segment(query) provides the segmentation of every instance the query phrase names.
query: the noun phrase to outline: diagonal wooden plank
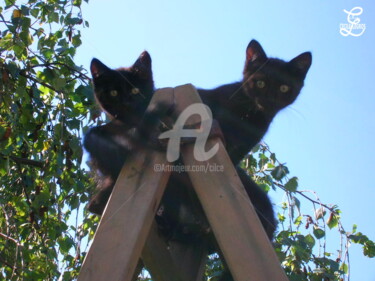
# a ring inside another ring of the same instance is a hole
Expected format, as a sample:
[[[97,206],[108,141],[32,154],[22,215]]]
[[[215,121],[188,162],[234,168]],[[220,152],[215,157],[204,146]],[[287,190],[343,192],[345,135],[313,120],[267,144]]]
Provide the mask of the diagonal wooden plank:
[[[167,182],[169,177],[169,172],[155,172],[154,165],[161,165],[166,164],[165,153],[147,151],[145,148],[144,150],[132,154],[126,162],[118,178],[95,235],[94,240],[86,257],[82,266],[78,280],[81,281],[109,280],[118,281],[123,280],[130,281],[140,256],[148,235],[156,210],[158,207]],[[158,94],[155,94],[149,106],[150,111],[157,108],[157,103],[162,102],[167,105],[173,103],[173,88],[166,88]]]
[[[142,260],[146,267],[146,268],[150,273],[153,281],[186,281],[189,280],[184,277],[179,269],[175,264],[176,261],[172,258],[170,250],[168,245],[159,234],[158,232],[156,223],[154,223],[151,229],[147,240],[144,248],[142,252]]]
[[[207,261],[208,250],[207,243],[207,237],[199,241],[195,241],[190,243],[186,243],[172,242],[170,244],[169,250],[174,261],[175,267],[179,269],[185,280],[192,281],[202,281],[205,272],[205,268]]]
[[[206,161],[197,161],[193,155],[194,143],[182,147],[182,153],[184,164],[188,167],[223,167],[223,170],[219,169],[215,172],[197,170],[189,173],[190,177],[223,254],[233,276],[236,281],[266,281],[273,280],[284,281],[288,280],[280,265],[278,259],[240,180],[221,141],[217,138],[208,140],[205,150],[207,151],[218,143],[219,151],[210,159]],[[194,87],[190,85],[176,87],[174,92],[180,112],[192,103],[201,102]],[[187,121],[188,125],[200,122],[200,117],[194,115]]]
[[[155,152],[144,151],[132,157],[125,164],[120,174],[96,232],[93,243],[84,261],[78,280],[81,281],[96,281],[109,280],[114,281],[131,280],[135,268],[146,240],[158,206],[170,173],[164,172],[154,173],[154,164],[161,164],[165,162],[165,155],[161,153]]]
[[[156,223],[154,223],[150,231],[149,235],[142,253],[142,260],[147,269],[150,273],[154,281],[202,281],[204,273],[207,257],[207,239],[202,240],[191,243],[182,243],[175,241],[170,241],[167,244],[164,239],[158,232]]]

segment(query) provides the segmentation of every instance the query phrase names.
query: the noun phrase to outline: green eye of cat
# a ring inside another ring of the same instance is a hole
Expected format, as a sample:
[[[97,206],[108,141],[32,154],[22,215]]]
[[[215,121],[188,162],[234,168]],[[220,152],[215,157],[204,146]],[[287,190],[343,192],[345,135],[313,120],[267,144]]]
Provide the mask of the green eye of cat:
[[[118,92],[116,90],[112,90],[111,92],[110,90],[110,94],[112,97],[116,97],[118,94]]]
[[[289,91],[289,86],[285,85],[281,85],[280,87],[280,91],[283,93],[285,93]]]
[[[256,86],[261,89],[265,87],[266,84],[265,81],[261,80],[259,80],[256,82]]]
[[[135,95],[139,93],[140,92],[138,88],[133,88],[131,91],[132,94]]]

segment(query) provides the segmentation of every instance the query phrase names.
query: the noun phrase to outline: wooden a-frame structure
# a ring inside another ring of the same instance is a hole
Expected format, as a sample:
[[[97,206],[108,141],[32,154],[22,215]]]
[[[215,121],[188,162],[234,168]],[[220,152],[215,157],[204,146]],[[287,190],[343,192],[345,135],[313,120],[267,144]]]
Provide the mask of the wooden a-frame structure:
[[[168,165],[165,152],[144,149],[141,153],[131,155],[122,169],[96,232],[93,242],[82,266],[78,281],[134,281],[142,266],[141,260],[151,274],[154,281],[202,281],[207,255],[207,241],[203,240],[188,245],[174,242],[167,245],[159,235],[154,219],[170,174],[168,171],[154,172],[155,165]],[[219,137],[209,139],[206,146],[207,150],[219,142],[219,151],[210,159],[202,163],[197,161],[193,155],[194,143],[181,146],[181,154],[185,165],[206,165],[219,164],[224,166],[224,172],[189,172],[189,176],[223,255],[235,281],[288,281],[285,274],[238,176]],[[150,107],[161,102],[174,104],[177,117],[188,105],[202,102],[194,87],[189,84],[173,88],[166,88],[159,90],[154,94]],[[193,115],[186,123],[193,125],[201,121],[199,116]]]

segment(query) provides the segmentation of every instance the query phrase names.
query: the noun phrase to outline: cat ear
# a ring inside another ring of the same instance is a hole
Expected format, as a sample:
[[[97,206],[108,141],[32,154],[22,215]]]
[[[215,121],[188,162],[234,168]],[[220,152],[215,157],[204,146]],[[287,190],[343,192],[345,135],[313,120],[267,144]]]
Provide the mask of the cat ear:
[[[141,54],[133,65],[133,68],[143,76],[146,78],[147,77],[152,73],[152,64],[151,57],[147,51],[145,51],[141,53]]]
[[[103,74],[105,72],[111,69],[109,68],[100,61],[98,59],[94,58],[91,62],[90,68],[91,72],[93,78],[96,78]]]
[[[251,40],[251,41],[248,45],[246,51],[246,64],[257,60],[266,60],[267,58],[267,57],[263,49],[259,43],[255,40]]]
[[[312,61],[312,56],[310,52],[307,52],[303,53],[298,56],[290,61],[289,64],[297,73],[303,77],[305,77],[311,65]]]

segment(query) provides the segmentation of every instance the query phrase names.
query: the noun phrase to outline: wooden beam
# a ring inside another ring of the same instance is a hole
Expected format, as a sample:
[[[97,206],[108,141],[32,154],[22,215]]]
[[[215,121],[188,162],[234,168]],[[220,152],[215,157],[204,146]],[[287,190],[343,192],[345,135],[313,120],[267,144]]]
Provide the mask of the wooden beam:
[[[203,273],[203,268],[207,247],[203,246],[204,241],[190,248],[185,248],[177,246],[165,251],[165,245],[155,243],[155,232],[150,230],[157,209],[169,177],[169,172],[155,172],[154,165],[167,165],[165,153],[153,152],[144,150],[133,154],[125,164],[119,176],[98,228],[92,245],[83,263],[78,281],[97,281],[101,280],[126,281],[131,280],[147,238],[150,233],[150,238],[143,251],[144,259],[153,266],[157,264],[157,248],[162,249],[163,260],[169,262],[172,258],[174,267],[169,270],[177,279],[169,279],[181,281],[199,280]],[[194,143],[186,145],[181,149],[185,165],[202,165],[210,167],[223,165],[224,170],[219,172],[188,172],[227,263],[236,281],[266,281],[270,280],[287,281],[286,277],[250,201],[220,140],[212,139],[207,142],[206,151],[219,142],[219,151],[213,158],[203,162],[197,161],[193,155]],[[175,105],[175,117],[189,105],[201,101],[194,88],[190,84],[173,89],[168,87],[154,96],[149,108],[153,108],[160,101]],[[199,118],[193,116],[187,121],[191,125],[200,122]],[[179,271],[187,276],[179,278],[175,271]],[[168,272],[163,269],[161,274],[156,278],[161,278]],[[190,270],[195,271],[188,277],[185,273]],[[148,256],[151,260],[147,261]]]
[[[142,259],[144,264],[146,268],[150,273],[153,281],[188,281],[177,266],[175,261],[172,257],[167,244],[159,234],[158,232],[156,223],[154,223],[151,229],[147,240],[144,248],[142,252]]]
[[[142,253],[142,259],[146,267],[151,273],[153,280],[158,281],[201,281],[203,277],[207,256],[207,241],[201,241],[191,244],[180,243],[175,241],[171,242],[167,245],[157,232],[157,227],[155,224],[151,229],[151,230],[145,246]],[[157,91],[154,95],[149,109],[153,109],[156,105],[161,103],[173,106],[176,106],[176,102],[173,88],[165,88]],[[169,128],[173,127],[174,120],[171,117],[163,121]],[[168,163],[169,165],[173,165],[173,163]]]
[[[208,252],[207,251],[207,236],[206,239],[202,239],[201,241],[197,241],[185,244],[177,242],[171,242],[170,245],[169,250],[174,261],[175,265],[179,271],[183,276],[185,280],[190,281],[202,281],[204,276],[207,259]]]
[[[182,148],[182,153],[184,164],[191,167],[200,165],[204,167],[223,167],[223,171],[211,172],[199,171],[189,172],[190,177],[223,254],[233,276],[236,281],[266,281],[273,280],[284,281],[288,280],[282,268],[271,244],[265,232],[229,157],[219,138],[207,140],[206,151],[219,142],[219,150],[210,160],[201,162],[195,159],[193,154],[194,144],[188,144]],[[178,104],[177,112],[180,112],[190,104],[200,102],[200,98],[192,85],[176,87],[174,93]],[[187,125],[192,125],[201,121],[199,116],[195,115],[188,120]]]
[[[165,153],[153,152],[145,150],[131,156],[125,164],[120,174],[96,232],[93,242],[82,266],[78,281],[100,281],[104,280],[119,281],[130,281],[132,277],[146,240],[157,209],[169,177],[169,172],[154,172],[154,164],[166,164]]]

